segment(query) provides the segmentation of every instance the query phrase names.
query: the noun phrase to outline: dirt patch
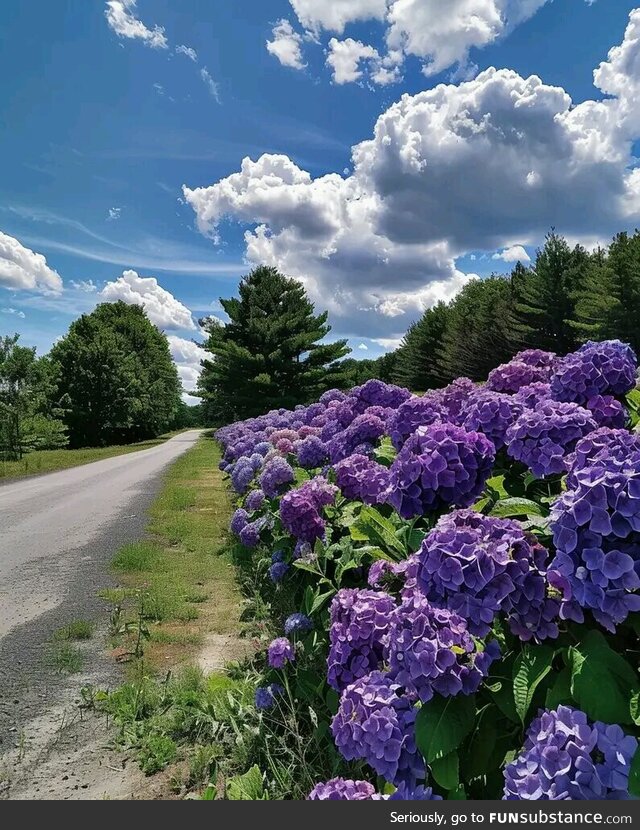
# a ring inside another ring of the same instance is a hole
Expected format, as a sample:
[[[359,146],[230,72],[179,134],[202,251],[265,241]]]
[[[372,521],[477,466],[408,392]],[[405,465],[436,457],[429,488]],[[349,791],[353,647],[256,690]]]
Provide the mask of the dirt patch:
[[[224,671],[226,664],[231,661],[237,661],[249,656],[254,650],[250,642],[229,634],[208,634],[197,658],[197,664],[205,674]]]

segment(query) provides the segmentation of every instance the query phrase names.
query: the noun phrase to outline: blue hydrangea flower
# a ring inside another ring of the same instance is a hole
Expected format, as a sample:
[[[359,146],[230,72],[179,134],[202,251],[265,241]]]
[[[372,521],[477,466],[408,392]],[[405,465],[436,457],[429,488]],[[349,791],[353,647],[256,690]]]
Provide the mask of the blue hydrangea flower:
[[[275,704],[277,696],[281,695],[284,691],[283,687],[278,684],[272,683],[265,687],[257,687],[255,694],[255,705],[258,710],[270,710]]]
[[[514,395],[514,399],[521,404],[527,409],[534,409],[540,404],[551,399],[551,388],[549,383],[536,382],[523,387]]]
[[[248,548],[256,548],[260,542],[260,537],[265,525],[264,519],[259,519],[255,521],[245,524],[239,534],[241,543]]]
[[[285,620],[284,627],[285,636],[289,636],[292,634],[305,634],[312,630],[313,624],[309,617],[302,613],[298,612],[292,614]]]
[[[400,783],[396,790],[393,794],[387,796],[383,796],[384,800],[394,801],[399,800],[404,801],[427,800],[444,800],[441,796],[434,794],[431,787],[426,787],[422,785],[411,787],[404,783]]]
[[[271,580],[274,584],[278,584],[282,582],[286,574],[289,570],[289,566],[286,562],[280,561],[276,561],[269,567],[269,575]]]
[[[249,521],[249,513],[243,508],[238,508],[234,513],[231,520],[230,527],[231,531],[238,536]]]
[[[268,498],[275,498],[286,486],[294,481],[295,477],[293,469],[289,463],[281,456],[272,456],[266,463],[259,478],[260,487]]]
[[[311,435],[293,445],[297,456],[299,465],[306,469],[314,469],[323,465],[328,458],[328,452],[327,445],[317,436]]]
[[[426,427],[420,427],[406,442],[390,468],[388,501],[403,518],[409,519],[444,507],[457,506],[462,507],[471,505],[479,498],[490,475],[495,459],[495,446],[485,435],[445,423],[436,423]]]
[[[264,503],[265,495],[263,491],[259,489],[254,489],[246,497],[245,504],[246,511],[253,512],[260,510]]]
[[[532,722],[527,732],[523,752],[505,768],[504,800],[619,800],[628,798],[628,780],[631,763],[638,746],[637,739],[625,735],[620,727],[599,722],[590,723],[584,712],[562,705],[552,711],[544,710]]]

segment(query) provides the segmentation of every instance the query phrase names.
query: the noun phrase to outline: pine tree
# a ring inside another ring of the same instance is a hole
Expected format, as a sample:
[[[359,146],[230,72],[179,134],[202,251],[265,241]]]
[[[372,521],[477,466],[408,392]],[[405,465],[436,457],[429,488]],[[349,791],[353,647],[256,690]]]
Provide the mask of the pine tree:
[[[590,261],[590,255],[580,245],[571,249],[564,238],[552,231],[547,237],[544,247],[538,251],[534,265],[528,269],[516,265],[511,278],[515,294],[515,318],[513,336],[520,348],[540,348],[564,354],[572,350],[578,345],[579,335],[576,329],[576,290],[584,281],[585,273]]]
[[[208,420],[217,423],[254,416],[272,409],[310,402],[331,386],[343,385],[345,381],[339,360],[350,352],[344,339],[331,343],[322,342],[331,330],[327,322],[327,312],[316,315],[303,287],[298,281],[287,278],[271,267],[262,266],[257,268],[240,282],[238,298],[219,300],[230,320],[224,327],[208,321],[208,339],[204,347],[212,354],[211,360],[205,360],[199,386],[206,407]]]
[[[444,335],[451,316],[449,308],[443,301],[426,310],[422,317],[410,327],[396,353],[397,357],[393,375],[394,381],[415,391],[425,391],[441,385],[438,357]]]
[[[637,230],[631,237],[626,233],[617,234],[608,251],[597,251],[592,257],[583,282],[576,290],[577,331],[586,337],[596,339],[618,338],[631,344],[637,351],[640,347],[640,234]]]

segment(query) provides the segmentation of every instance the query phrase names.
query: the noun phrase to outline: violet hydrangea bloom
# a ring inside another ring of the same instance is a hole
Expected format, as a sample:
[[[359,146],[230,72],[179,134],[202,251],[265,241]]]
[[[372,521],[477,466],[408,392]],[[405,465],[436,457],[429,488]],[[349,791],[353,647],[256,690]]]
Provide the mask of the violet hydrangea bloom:
[[[245,500],[245,508],[247,511],[254,512],[261,508],[265,499],[265,495],[263,491],[259,489],[255,489],[248,494]]]
[[[575,484],[575,473],[580,470],[585,469],[597,463],[603,463],[609,460],[610,464],[623,463],[630,459],[631,455],[640,452],[640,434],[621,429],[612,429],[603,427],[590,433],[577,444],[574,452],[569,460],[569,474],[567,480],[567,485],[570,490]]]
[[[523,387],[514,395],[514,399],[521,404],[527,409],[535,409],[539,404],[551,399],[551,388],[549,383],[536,382]]]
[[[282,582],[286,574],[289,570],[289,566],[286,562],[280,561],[274,561],[269,569],[269,575],[271,580],[274,584],[278,584]]]
[[[245,493],[249,486],[255,475],[255,469],[250,459],[245,456],[243,456],[237,460],[231,473],[231,482],[234,490],[239,494]]]
[[[421,785],[411,786],[401,782],[393,794],[387,796],[383,796],[384,800],[394,801],[399,800],[404,801],[427,800],[443,800],[442,796],[434,794],[432,788]]]
[[[325,782],[317,783],[307,798],[307,800],[380,800],[381,796],[377,795],[373,785],[368,782],[360,780],[345,779],[338,777]]]
[[[392,615],[389,633],[389,654],[390,676],[400,685],[426,703],[436,694],[446,697],[475,693],[486,675],[491,664],[500,654],[495,640],[483,650],[470,635],[465,620],[453,612],[432,607],[425,597],[417,592],[402,602]]]
[[[284,627],[285,635],[298,634],[305,634],[312,630],[313,624],[309,617],[302,613],[298,612],[292,614],[285,620]]]
[[[317,468],[324,464],[328,457],[328,450],[326,445],[318,436],[310,435],[294,445],[294,448],[297,455],[299,465],[306,469],[312,469]]]
[[[369,505],[380,504],[385,501],[386,493],[389,483],[389,472],[387,468],[364,455],[356,453],[342,460],[335,465],[336,482],[342,493],[347,499],[361,501]]]
[[[481,432],[489,438],[498,450],[504,446],[507,430],[514,423],[524,410],[523,406],[510,395],[496,392],[482,390],[471,396],[465,408],[463,426],[466,430]]]
[[[573,451],[578,441],[590,432],[596,429],[597,425],[590,412],[576,404],[547,400],[542,402],[534,409],[526,409],[506,432],[507,451],[509,456],[523,463],[539,478],[567,472],[567,458]]]
[[[279,456],[275,456],[268,460],[259,478],[260,487],[268,498],[274,498],[283,490],[285,486],[293,482],[295,478],[293,469],[289,463],[283,458]]]
[[[546,369],[529,364],[515,358],[507,363],[498,366],[490,372],[487,379],[486,388],[495,392],[516,393],[523,387],[536,382],[544,382],[549,379],[550,371]]]
[[[448,609],[466,620],[470,633],[481,637],[487,634],[496,615],[503,612],[513,632],[523,640],[557,638],[560,602],[556,591],[550,590],[547,578],[548,551],[516,521],[487,516],[472,510],[458,510],[442,517],[434,528],[425,538],[417,555],[411,558],[407,571],[407,585],[413,584],[433,605]]]
[[[638,747],[636,738],[625,735],[620,726],[600,722],[590,723],[585,713],[571,707],[561,705],[555,710],[543,710],[532,722],[527,732],[523,752],[505,768],[504,800],[623,800],[628,798],[628,780],[632,760]]]
[[[549,377],[558,361],[558,357],[555,353],[539,349],[527,349],[517,353],[512,359],[532,366],[549,370]]]
[[[423,397],[413,396],[399,406],[389,423],[389,434],[395,449],[400,450],[408,437],[414,433],[419,426],[425,426],[440,420],[446,420],[442,408],[435,398],[427,396]]]
[[[337,748],[346,760],[363,760],[388,781],[397,785],[404,782],[411,786],[425,775],[424,761],[417,750],[415,742],[415,720],[417,711],[408,697],[400,694],[400,687],[387,676],[377,670],[350,685],[342,693],[338,710],[332,721],[331,728]]]
[[[280,519],[285,529],[298,540],[310,543],[323,537],[326,525],[320,511],[324,507],[334,503],[338,489],[320,476],[317,477],[290,491],[283,496],[280,503]]]
[[[295,651],[293,646],[289,640],[285,637],[281,637],[273,640],[268,648],[268,663],[271,668],[280,669],[284,668],[287,662],[293,662],[295,659]]]
[[[461,425],[464,415],[464,411],[469,400],[479,389],[470,378],[463,377],[455,380],[446,387],[437,391],[437,397],[447,416],[449,421],[456,424]]]
[[[247,522],[241,530],[239,535],[241,543],[248,548],[253,548],[257,547],[260,541],[261,533],[265,526],[265,523],[263,519],[259,519],[252,522]]]
[[[329,632],[330,649],[327,661],[328,671],[328,682],[335,690],[340,691],[357,679],[380,667],[383,661],[387,644],[391,615],[395,608],[395,602],[389,594],[363,589],[340,589],[331,603],[331,624]]]
[[[238,508],[234,513],[231,520],[230,527],[231,531],[238,536],[249,521],[249,513],[243,508]]]
[[[591,413],[594,420],[599,427],[608,427],[613,429],[620,428],[624,428],[628,420],[628,413],[623,404],[611,395],[597,395],[592,397],[586,402],[585,406]]]
[[[637,359],[635,353],[631,347],[616,340],[598,342],[588,341],[577,351],[568,355],[559,362],[551,379],[552,394],[557,400],[572,401],[583,404],[596,395],[621,395],[631,390],[636,383]]]
[[[361,445],[366,443],[373,446],[386,433],[386,424],[381,418],[367,413],[357,416],[347,428],[333,437],[328,444],[329,455],[331,462],[335,463],[349,456]]]
[[[551,527],[557,554],[552,565],[570,584],[572,595],[570,602],[563,603],[562,613],[569,618],[582,622],[582,609],[589,609],[600,624],[612,632],[631,612],[640,610],[640,561],[638,541],[640,530],[640,452],[635,451],[620,460],[612,455],[604,455],[590,466],[570,471],[570,488],[554,503],[551,513]]]
[[[255,705],[258,710],[269,710],[275,705],[276,697],[282,694],[284,690],[283,687],[278,684],[272,683],[265,687],[257,687],[255,694]]]
[[[436,423],[426,427],[419,427],[415,434],[408,439],[391,466],[389,474],[389,494],[387,500],[404,519],[412,518],[440,508],[454,506],[471,506],[480,495],[491,472],[495,459],[495,446],[485,435],[446,423]]]

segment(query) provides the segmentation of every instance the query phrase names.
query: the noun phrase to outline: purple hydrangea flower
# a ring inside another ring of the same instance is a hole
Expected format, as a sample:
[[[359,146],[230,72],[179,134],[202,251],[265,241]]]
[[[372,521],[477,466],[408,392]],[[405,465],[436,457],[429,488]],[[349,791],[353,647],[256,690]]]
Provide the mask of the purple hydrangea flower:
[[[265,526],[264,519],[258,519],[257,521],[246,523],[239,534],[241,543],[248,548],[253,548],[257,547],[260,541],[260,535]]]
[[[445,388],[437,391],[437,397],[447,416],[449,421],[456,424],[461,425],[464,415],[464,411],[469,400],[479,389],[469,378],[463,377],[455,380]]]
[[[636,433],[631,433],[626,430],[620,429],[601,428],[590,433],[577,444],[574,452],[569,460],[569,475],[567,479],[567,484],[570,489],[576,484],[575,473],[580,470],[585,469],[597,463],[603,463],[609,461],[610,464],[623,463],[629,459],[631,455],[640,451],[640,435]]]
[[[284,690],[283,687],[278,684],[272,683],[265,687],[257,687],[255,694],[255,705],[258,710],[269,710],[275,705],[276,697],[282,694]]]
[[[361,411],[369,407],[374,406],[396,409],[406,400],[412,395],[407,389],[383,382],[377,379],[373,379],[368,381],[360,387],[354,388],[351,392],[351,396],[355,399],[358,410]]]
[[[294,445],[298,460],[299,465],[306,469],[314,469],[323,465],[328,457],[328,450],[326,445],[318,436],[311,435]]]
[[[514,395],[514,399],[521,404],[527,409],[535,409],[539,404],[551,399],[551,389],[550,384],[546,383],[536,382],[523,387]]]
[[[305,634],[312,630],[313,624],[309,617],[302,613],[298,612],[292,614],[285,620],[284,627],[285,635],[298,634]]]
[[[578,441],[598,426],[589,411],[574,403],[569,403],[548,400],[540,402],[535,409],[526,409],[507,431],[506,435],[507,451],[510,457],[525,464],[539,478],[564,473],[568,469],[567,458],[573,451]]]
[[[337,748],[346,760],[363,760],[388,781],[397,785],[404,782],[411,786],[425,775],[424,763],[415,745],[415,726],[416,710],[407,696],[399,694],[402,689],[388,677],[377,670],[350,685],[342,693],[338,710],[332,721],[331,728]]]
[[[510,395],[496,392],[482,390],[471,396],[465,409],[463,425],[466,430],[481,432],[491,440],[497,449],[501,449],[505,443],[505,437],[508,429],[523,412],[523,406]]]
[[[557,638],[560,602],[556,591],[550,590],[546,575],[548,552],[516,521],[486,516],[472,510],[459,510],[442,517],[434,528],[425,538],[418,554],[411,559],[407,572],[407,584],[414,583],[433,605],[448,609],[466,620],[470,633],[481,637],[487,634],[496,615],[501,612],[505,615],[513,632],[523,640]]]
[[[336,389],[330,389],[325,392],[320,396],[319,401],[322,404],[327,405],[333,401],[342,401],[346,396],[344,392],[340,390]]]
[[[269,567],[269,575],[271,580],[274,584],[278,584],[282,582],[286,574],[289,570],[289,566],[286,562],[280,561],[276,561]]]
[[[513,360],[521,362],[531,366],[548,369],[551,372],[557,363],[558,359],[557,354],[539,349],[528,349],[519,352],[514,356]]]
[[[388,633],[391,615],[395,607],[395,602],[389,594],[367,590],[349,589],[341,589],[333,599],[331,607],[331,624],[329,633],[330,649],[327,661],[328,671],[328,683],[339,692],[355,680],[368,674],[373,670],[379,668],[383,661],[388,640]]]
[[[631,763],[638,746],[636,738],[625,735],[620,726],[600,722],[590,723],[584,712],[562,705],[555,710],[544,710],[532,722],[527,732],[523,753],[505,768],[504,800],[619,800],[628,798],[628,780]]]
[[[423,595],[417,592],[411,597],[405,599],[392,615],[389,633],[389,654],[390,674],[397,683],[426,703],[437,693],[444,697],[476,693],[491,664],[499,655],[499,648],[494,640],[483,651],[476,643],[469,632],[465,620],[448,610],[433,608]]]
[[[394,563],[384,559],[378,559],[369,568],[367,581],[370,587],[377,588],[381,585],[386,575],[390,575],[394,573]]]
[[[231,481],[233,489],[240,494],[245,493],[249,486],[255,475],[255,468],[248,457],[243,456],[236,461],[231,474]]]
[[[317,477],[290,491],[282,497],[280,504],[280,517],[284,528],[298,540],[311,543],[323,537],[326,525],[320,511],[324,507],[334,503],[338,488],[328,483],[321,475]]]
[[[427,800],[443,800],[442,797],[433,793],[432,788],[419,785],[412,787],[405,784],[401,783],[393,794],[382,797],[386,800],[392,801],[399,800],[404,801]]]
[[[275,498],[286,486],[294,481],[295,477],[293,469],[285,459],[280,456],[275,456],[268,460],[259,478],[260,487],[268,498]]]
[[[495,448],[492,442],[481,433],[469,431],[451,424],[437,423],[426,427],[420,427],[406,442],[390,468],[390,483],[388,501],[403,518],[412,518],[443,507],[456,506],[471,506],[480,495],[491,472],[495,459]]]
[[[582,621],[582,608],[589,609],[600,624],[612,632],[631,612],[640,610],[640,549],[638,542],[640,527],[640,452],[633,451],[626,457],[618,458],[611,454],[604,454],[590,466],[579,469],[572,468],[569,477],[570,488],[554,503],[551,513],[551,527],[557,554],[551,566],[569,582],[572,598],[563,604],[562,613],[568,618]]]
[[[352,454],[362,444],[374,445],[386,433],[386,423],[380,418],[367,412],[356,417],[348,427],[333,437],[328,444],[329,456],[332,463],[336,463]]]
[[[245,505],[246,510],[253,512],[257,511],[264,505],[265,495],[263,491],[259,489],[254,489],[246,496]]]
[[[369,782],[358,780],[345,779],[337,777],[322,783],[318,783],[308,796],[307,800],[379,800],[381,797],[377,795],[373,786]]]
[[[361,501],[369,505],[380,504],[385,501],[386,493],[389,483],[389,473],[388,469],[364,455],[354,454],[336,464],[334,468],[336,476],[336,482],[342,493],[347,499]]]
[[[597,395],[592,397],[586,402],[585,406],[592,414],[592,416],[597,425],[601,427],[608,427],[613,429],[620,428],[624,428],[628,420],[628,413],[623,404],[611,395]]]
[[[231,520],[230,527],[231,531],[238,536],[249,521],[249,513],[243,508],[238,508],[234,513]]]
[[[440,420],[445,420],[443,409],[435,398],[427,396],[423,397],[413,396],[399,406],[389,423],[389,434],[395,449],[400,450],[408,437],[413,434],[419,426],[425,426]]]
[[[521,388],[537,382],[545,382],[550,378],[550,368],[538,367],[514,358],[510,362],[498,366],[490,372],[487,379],[486,388],[496,392],[517,393]]]
[[[280,669],[284,668],[287,662],[293,662],[295,659],[295,649],[289,640],[285,637],[281,637],[273,640],[268,648],[268,663],[271,668]]]
[[[576,352],[569,354],[559,362],[551,379],[552,394],[557,400],[572,401],[583,404],[596,395],[621,395],[631,390],[636,383],[637,359],[635,353],[631,347],[615,339],[598,343],[590,341],[586,343]]]

